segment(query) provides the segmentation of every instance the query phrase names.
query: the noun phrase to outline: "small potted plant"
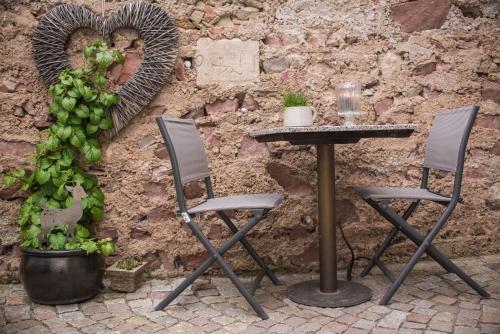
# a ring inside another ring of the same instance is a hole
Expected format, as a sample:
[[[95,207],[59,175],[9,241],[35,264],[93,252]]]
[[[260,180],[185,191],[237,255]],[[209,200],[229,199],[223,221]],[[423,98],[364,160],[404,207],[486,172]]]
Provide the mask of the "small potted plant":
[[[300,79],[299,75],[291,74],[287,71],[281,75],[280,80],[287,86],[283,97],[282,104],[285,109],[284,116],[284,126],[288,127],[307,126],[312,126],[316,116],[316,110],[311,106],[309,106],[309,102],[307,96],[297,90],[296,85]],[[295,91],[291,90],[295,88]]]
[[[84,68],[61,70],[58,82],[50,86],[48,91],[52,99],[49,105],[49,112],[54,115],[56,121],[51,127],[41,132],[35,153],[24,166],[5,175],[3,181],[7,187],[16,186],[30,194],[21,205],[19,216],[21,255],[20,274],[23,285],[31,300],[38,303],[51,305],[75,303],[91,298],[99,292],[104,274],[104,256],[114,253],[115,247],[110,238],[98,240],[94,235],[95,223],[103,219],[104,196],[96,176],[88,172],[88,165],[96,163],[101,159],[101,148],[98,135],[113,126],[112,119],[107,110],[118,103],[118,96],[107,89],[106,72],[114,61],[123,62],[124,58],[117,50],[111,52],[104,41],[97,41],[84,48],[84,56],[87,62]]]
[[[133,292],[137,290],[141,285],[143,280],[143,276],[144,270],[147,264],[146,262],[141,262],[135,259],[131,258],[127,258],[118,261],[106,270],[107,276],[110,280],[110,288],[117,291],[126,292]]]

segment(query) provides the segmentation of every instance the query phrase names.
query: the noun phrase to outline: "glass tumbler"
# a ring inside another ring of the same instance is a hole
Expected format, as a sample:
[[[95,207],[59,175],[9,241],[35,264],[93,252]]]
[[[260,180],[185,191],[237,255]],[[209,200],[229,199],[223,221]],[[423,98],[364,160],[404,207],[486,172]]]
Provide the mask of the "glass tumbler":
[[[355,117],[361,114],[360,110],[361,96],[361,85],[356,82],[347,82],[345,83],[340,83],[336,85],[336,96],[337,112],[339,116],[344,117],[344,126],[355,126]]]

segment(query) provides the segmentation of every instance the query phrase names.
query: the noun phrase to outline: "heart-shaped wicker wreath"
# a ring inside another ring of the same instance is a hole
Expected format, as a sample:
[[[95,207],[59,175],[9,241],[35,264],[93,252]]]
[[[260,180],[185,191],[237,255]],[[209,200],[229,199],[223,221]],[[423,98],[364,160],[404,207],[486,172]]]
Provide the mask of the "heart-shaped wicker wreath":
[[[178,46],[178,33],[175,25],[167,14],[157,5],[142,2],[126,4],[106,18],[99,17],[90,10],[82,6],[66,4],[60,5],[47,12],[40,21],[32,38],[32,50],[38,71],[45,82],[51,84],[56,82],[60,71],[70,66],[65,50],[68,39],[75,30],[82,28],[90,28],[102,35],[105,39],[109,39],[114,31],[120,28],[131,28],[137,31],[144,41],[144,54],[142,62],[138,70],[117,92],[120,102],[110,110],[114,125],[109,133],[110,137],[118,133],[130,120],[147,106],[152,99],[168,81],[171,72],[176,62]]]

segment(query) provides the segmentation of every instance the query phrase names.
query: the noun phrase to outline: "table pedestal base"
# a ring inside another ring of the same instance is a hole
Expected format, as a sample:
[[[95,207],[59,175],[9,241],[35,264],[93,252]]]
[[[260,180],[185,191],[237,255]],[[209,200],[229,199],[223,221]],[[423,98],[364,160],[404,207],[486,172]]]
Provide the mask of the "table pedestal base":
[[[358,283],[350,281],[337,281],[337,291],[332,293],[325,293],[320,291],[319,280],[312,280],[303,282],[293,285],[288,288],[288,298],[299,304],[320,307],[348,307],[357,305],[365,302],[371,299],[372,293],[368,287]]]

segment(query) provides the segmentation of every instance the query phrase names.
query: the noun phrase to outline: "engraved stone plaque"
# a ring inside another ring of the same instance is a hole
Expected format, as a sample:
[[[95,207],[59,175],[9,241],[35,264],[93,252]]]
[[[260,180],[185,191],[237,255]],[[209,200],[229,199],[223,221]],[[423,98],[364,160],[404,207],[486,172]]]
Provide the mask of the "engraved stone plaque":
[[[202,38],[197,41],[197,51],[195,60],[197,68],[197,85],[202,86],[215,83],[237,84],[247,82],[259,81],[259,45],[257,41],[243,41],[239,39],[225,40],[213,40],[209,38]]]

